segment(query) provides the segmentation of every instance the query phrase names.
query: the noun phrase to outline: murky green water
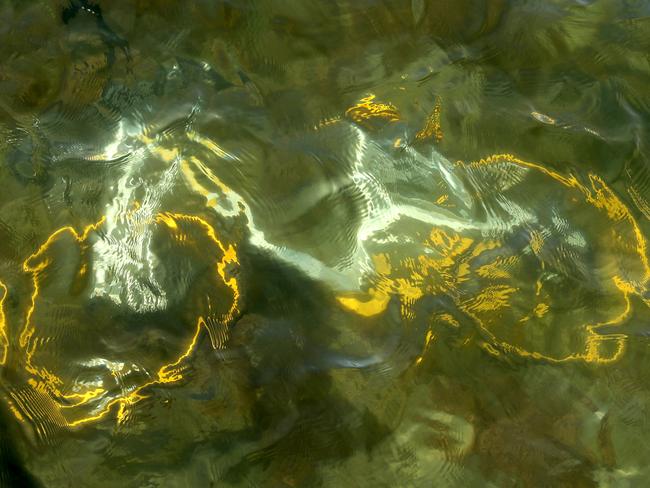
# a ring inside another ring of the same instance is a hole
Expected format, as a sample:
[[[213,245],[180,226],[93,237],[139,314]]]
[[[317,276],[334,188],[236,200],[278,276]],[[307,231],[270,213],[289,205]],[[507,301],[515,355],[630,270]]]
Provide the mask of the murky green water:
[[[7,0],[0,2],[0,301],[0,486],[183,487],[638,487],[650,484],[650,304],[647,238],[650,227],[650,4],[641,0],[269,0],[173,1]]]

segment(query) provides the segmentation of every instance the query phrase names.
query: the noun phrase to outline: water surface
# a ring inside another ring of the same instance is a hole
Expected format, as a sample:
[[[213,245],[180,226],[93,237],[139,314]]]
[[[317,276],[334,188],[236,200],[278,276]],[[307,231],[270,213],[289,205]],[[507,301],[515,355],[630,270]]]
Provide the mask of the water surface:
[[[635,487],[649,483],[650,268],[646,238],[650,229],[649,129],[650,115],[650,5],[634,0],[414,0],[32,1],[0,2],[0,336],[0,486],[516,487]]]

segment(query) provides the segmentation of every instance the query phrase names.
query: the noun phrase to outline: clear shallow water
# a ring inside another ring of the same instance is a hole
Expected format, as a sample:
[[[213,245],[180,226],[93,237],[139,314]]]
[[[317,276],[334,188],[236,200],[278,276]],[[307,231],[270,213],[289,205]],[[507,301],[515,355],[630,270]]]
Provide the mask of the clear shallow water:
[[[490,486],[644,486],[648,481],[648,304],[648,218],[649,6],[636,1],[420,1],[346,2],[2,2],[0,57],[0,239],[1,481],[4,486]]]

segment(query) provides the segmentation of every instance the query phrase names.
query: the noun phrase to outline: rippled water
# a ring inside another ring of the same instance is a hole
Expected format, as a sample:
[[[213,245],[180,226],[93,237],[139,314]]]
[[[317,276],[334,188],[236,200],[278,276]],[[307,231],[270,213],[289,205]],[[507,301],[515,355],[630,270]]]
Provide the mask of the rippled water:
[[[650,231],[650,3],[640,0],[253,0],[175,1],[5,0],[0,3],[0,329],[0,486],[213,487],[635,487],[650,484],[650,302],[647,236]]]

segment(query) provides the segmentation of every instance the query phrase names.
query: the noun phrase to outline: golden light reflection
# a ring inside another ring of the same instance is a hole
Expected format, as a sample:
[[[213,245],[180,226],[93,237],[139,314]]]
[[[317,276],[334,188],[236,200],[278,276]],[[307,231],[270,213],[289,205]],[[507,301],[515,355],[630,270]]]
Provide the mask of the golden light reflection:
[[[434,138],[437,143],[443,140],[443,133],[441,125],[441,117],[442,103],[440,97],[436,97],[436,101],[432,112],[427,118],[425,125],[421,130],[416,133],[415,137],[416,141],[423,141],[432,138]]]
[[[82,252],[93,246],[88,241],[91,233],[98,230],[105,221],[104,217],[97,222],[89,225],[80,232],[69,226],[58,229],[31,255],[23,262],[23,271],[32,275],[33,289],[30,306],[26,313],[25,324],[18,340],[24,353],[24,368],[31,376],[27,382],[29,387],[13,394],[12,411],[18,420],[28,417],[39,429],[44,429],[43,422],[62,427],[73,427],[100,420],[116,409],[117,423],[122,423],[128,418],[131,407],[146,397],[145,390],[151,386],[175,383],[183,379],[183,369],[196,348],[202,329],[206,329],[214,347],[221,347],[226,337],[216,338],[216,334],[201,316],[197,317],[192,337],[177,357],[158,369],[151,379],[112,399],[90,414],[79,414],[80,407],[92,410],[92,403],[108,393],[103,387],[88,388],[85,392],[63,393],[68,387],[63,379],[43,366],[35,365],[35,353],[48,342],[35,337],[38,325],[34,320],[34,314],[42,287],[42,280],[47,268],[53,263],[47,255],[49,248],[62,236],[71,236]],[[229,266],[239,265],[239,259],[235,248],[232,244],[226,245],[219,239],[213,227],[205,220],[197,216],[167,212],[156,215],[154,222],[165,226],[173,237],[181,239],[181,224],[189,224],[201,230],[203,235],[209,239],[221,256],[215,265],[214,276],[231,291],[232,299],[229,308],[218,320],[228,325],[239,311],[240,291],[237,279],[230,275]],[[2,340],[6,342],[4,313],[0,317]],[[1,305],[6,295],[6,287],[2,283],[3,295]],[[206,249],[201,252],[211,252]]]
[[[396,107],[390,103],[383,103],[375,101],[376,97],[373,93],[363,98],[355,105],[346,110],[345,115],[356,123],[367,128],[372,128],[372,122],[374,118],[388,122],[395,122],[400,120],[400,114]]]
[[[390,300],[390,294],[379,291],[371,287],[368,291],[369,298],[365,301],[353,296],[338,296],[337,299],[343,306],[361,316],[367,317],[371,317],[383,312],[386,308]]]
[[[586,203],[605,211],[609,219],[614,222],[626,221],[632,228],[636,243],[634,243],[635,251],[639,258],[643,275],[636,286],[637,292],[645,288],[650,277],[650,267],[647,254],[647,243],[639,226],[628,208],[605,183],[598,175],[592,174],[588,175],[590,185],[582,184],[574,175],[566,176],[538,164],[524,161],[510,154],[496,154],[469,165],[484,166],[505,161],[512,164],[538,171],[552,178],[567,188],[578,190],[584,196]],[[458,166],[466,166],[463,162],[457,162]]]
[[[513,254],[488,255],[489,251],[503,249],[503,243],[494,239],[477,239],[443,228],[434,227],[422,243],[428,253],[394,259],[385,253],[374,256],[374,275],[370,277],[370,285],[365,293],[338,296],[338,301],[346,309],[361,316],[368,317],[381,314],[392,296],[399,297],[403,319],[408,321],[415,317],[413,305],[421,296],[441,294],[451,297],[460,311],[472,318],[481,330],[485,339],[481,346],[490,354],[499,355],[506,353],[552,362],[579,361],[597,364],[610,363],[619,359],[625,350],[626,335],[598,332],[605,327],[621,325],[629,318],[631,311],[630,296],[634,294],[643,297],[650,275],[645,238],[629,210],[600,177],[590,174],[585,184],[572,175],[563,175],[539,165],[521,160],[509,154],[499,154],[468,164],[457,162],[461,169],[483,167],[504,162],[547,175],[567,189],[576,190],[587,205],[595,209],[609,222],[614,242],[633,252],[637,264],[629,267],[630,272],[614,274],[604,285],[610,294],[617,294],[621,309],[612,308],[610,318],[598,323],[574,324],[573,331],[582,334],[584,347],[580,350],[561,355],[529,349],[500,337],[494,332],[492,324],[503,325],[504,312],[516,317],[514,300],[523,290],[509,284],[523,257]],[[530,312],[513,321],[509,327],[540,327],[554,309],[542,282],[539,278],[534,284],[534,301],[524,300],[530,307]],[[530,231],[528,248],[536,258],[541,272],[545,272],[546,266],[543,252],[545,237],[540,231]],[[481,283],[480,279],[488,281],[477,291],[468,291],[464,283]],[[431,342],[428,332],[422,354],[415,360],[418,365]],[[615,224],[625,224],[628,234],[616,231]],[[441,321],[457,328],[458,322],[453,318]],[[528,321],[536,319],[535,325]]]
[[[0,282],[0,289],[2,293],[2,297],[0,299],[0,365],[5,365],[7,360],[8,354],[8,345],[9,347],[8,335],[6,319],[4,309],[4,304],[8,293],[8,289],[4,283]]]
[[[494,355],[511,354],[550,362],[581,361],[597,364],[615,362],[625,352],[626,338],[623,334],[599,333],[600,329],[623,324],[631,315],[631,295],[644,295],[650,275],[645,238],[630,211],[599,176],[591,174],[586,182],[581,182],[573,175],[565,175],[508,154],[498,154],[470,163],[457,162],[457,166],[462,169],[506,163],[546,175],[567,189],[575,190],[588,205],[600,211],[610,224],[625,223],[631,230],[631,235],[616,236],[632,246],[638,260],[639,278],[615,274],[609,284],[620,299],[621,309],[613,310],[610,318],[600,322],[574,325],[585,332],[584,348],[567,355],[553,355],[508,342],[494,333],[490,322],[498,319],[504,311],[514,309],[514,297],[522,290],[498,280],[511,280],[522,259],[519,255],[489,257],[490,251],[502,249],[505,244],[497,239],[481,239],[464,235],[442,227],[434,227],[421,242],[429,252],[395,260],[388,252],[373,255],[374,274],[365,293],[343,294],[337,298],[342,307],[360,316],[371,317],[384,313],[393,297],[399,299],[401,316],[407,321],[415,319],[415,303],[426,295],[444,294],[452,298],[459,310],[475,320],[484,335],[483,349]],[[34,337],[38,326],[34,321],[34,313],[41,289],[43,275],[52,262],[47,256],[48,249],[61,237],[68,236],[83,250],[92,247],[89,238],[105,221],[105,217],[78,232],[69,226],[58,229],[22,264],[23,272],[31,274],[33,289],[19,343],[24,353],[24,366],[30,377],[27,388],[11,394],[10,409],[19,421],[30,420],[46,437],[48,427],[34,419],[48,418],[53,426],[74,427],[101,420],[114,412],[118,423],[126,422],[134,405],[146,398],[148,387],[177,383],[183,379],[186,363],[194,354],[204,328],[214,347],[222,347],[224,339],[202,315],[197,317],[190,339],[174,359],[159,367],[149,380],[119,395],[88,414],[79,414],[80,407],[90,407],[108,393],[103,387],[94,387],[80,392],[64,393],[68,387],[63,379],[43,366],[35,364],[35,353],[46,344]],[[165,226],[170,234],[180,240],[184,239],[182,223],[199,227],[222,257],[214,266],[214,275],[232,293],[232,304],[220,318],[221,323],[229,324],[239,312],[241,290],[237,279],[229,273],[229,267],[240,265],[237,250],[232,244],[226,245],[220,240],[212,226],[202,218],[185,214],[164,212],[155,215],[154,222]],[[373,121],[392,122],[400,120],[400,113],[394,104],[377,102],[375,95],[369,95],[347,110],[345,115],[357,124],[371,128]],[[181,170],[192,187],[206,197],[208,206],[213,205],[215,196],[199,183],[193,168],[226,195],[231,190],[197,157],[181,160]],[[543,283],[539,278],[535,283],[535,302],[528,313],[512,323],[512,327],[540,326],[532,319],[546,319],[552,315],[553,303],[545,296]],[[436,104],[421,130],[416,133],[415,140],[433,139],[440,141],[443,135],[440,123],[441,104],[438,98]],[[8,291],[6,285],[0,281],[0,364],[6,363],[9,343],[4,307]],[[537,258],[541,269],[545,267],[543,255],[545,236],[534,230],[529,237],[529,248]],[[191,132],[189,139],[202,145],[222,159],[230,156],[212,141]],[[168,163],[180,158],[178,149],[157,146],[151,149]],[[420,364],[436,338],[435,331],[429,329],[415,363]],[[463,286],[478,279],[495,281],[477,291],[466,293]],[[460,329],[459,321],[449,313],[438,314],[436,320]],[[79,270],[80,276],[89,272],[85,263]],[[443,194],[436,203],[442,205],[449,197]],[[153,140],[143,136],[142,142],[153,144]]]

